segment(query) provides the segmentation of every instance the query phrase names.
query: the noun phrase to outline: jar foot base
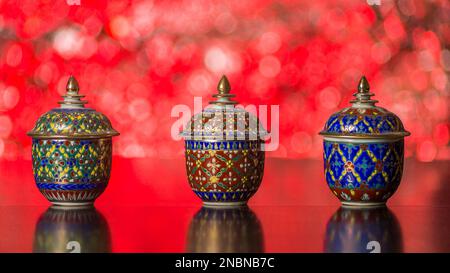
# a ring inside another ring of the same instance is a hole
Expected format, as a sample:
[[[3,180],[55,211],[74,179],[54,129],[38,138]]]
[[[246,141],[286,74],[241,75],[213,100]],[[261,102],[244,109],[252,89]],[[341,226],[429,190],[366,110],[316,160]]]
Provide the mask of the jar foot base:
[[[386,202],[371,202],[347,201],[341,201],[341,203],[343,207],[352,208],[359,208],[378,207],[384,207],[386,206]]]
[[[246,206],[248,201],[240,201],[238,202],[203,202],[203,206],[206,207],[222,208],[226,208],[237,207]]]
[[[67,202],[49,201],[53,204],[52,205],[59,207],[93,207],[94,205],[94,201],[78,202]]]

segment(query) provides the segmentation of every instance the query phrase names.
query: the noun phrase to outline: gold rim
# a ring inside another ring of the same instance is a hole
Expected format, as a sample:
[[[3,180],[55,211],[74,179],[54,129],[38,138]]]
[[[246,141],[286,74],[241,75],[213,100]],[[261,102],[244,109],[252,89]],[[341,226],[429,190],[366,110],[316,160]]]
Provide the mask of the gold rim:
[[[118,132],[114,133],[98,135],[47,135],[35,134],[30,132],[26,134],[32,138],[39,139],[96,139],[112,137],[120,135]]]
[[[341,134],[335,134],[324,132],[320,132],[319,135],[321,135],[325,137],[342,138],[349,139],[389,139],[402,138],[410,135],[410,133],[408,132],[404,132],[394,133],[383,135],[377,134],[379,135],[353,135],[347,134],[349,135]]]

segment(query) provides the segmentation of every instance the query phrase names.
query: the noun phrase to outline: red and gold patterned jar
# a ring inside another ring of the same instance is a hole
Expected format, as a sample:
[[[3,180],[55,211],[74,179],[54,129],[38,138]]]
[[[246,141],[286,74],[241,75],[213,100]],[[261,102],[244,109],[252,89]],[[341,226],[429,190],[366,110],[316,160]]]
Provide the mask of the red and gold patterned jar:
[[[267,133],[256,117],[243,109],[235,106],[237,102],[230,99],[235,96],[229,93],[231,88],[227,78],[223,76],[218,85],[218,94],[212,95],[217,99],[200,113],[193,116],[188,124],[181,134],[185,140],[185,151],[187,175],[190,186],[196,195],[203,200],[205,206],[236,206],[246,204],[249,199],[258,190],[263,176],[265,155],[263,138]]]

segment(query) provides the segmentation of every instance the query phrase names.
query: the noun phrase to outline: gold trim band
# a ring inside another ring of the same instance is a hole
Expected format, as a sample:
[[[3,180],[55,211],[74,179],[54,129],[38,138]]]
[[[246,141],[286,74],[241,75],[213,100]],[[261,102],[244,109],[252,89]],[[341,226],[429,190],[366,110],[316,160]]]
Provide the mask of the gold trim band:
[[[347,134],[349,135],[341,134],[335,134],[323,132],[320,132],[319,135],[321,135],[325,137],[342,138],[349,139],[391,139],[402,138],[410,135],[410,133],[408,132],[404,132],[394,133],[383,135],[353,135]]]
[[[96,139],[112,137],[120,135],[121,134],[117,132],[115,133],[106,134],[98,135],[44,135],[29,133],[27,133],[27,135],[33,138],[38,139]]]

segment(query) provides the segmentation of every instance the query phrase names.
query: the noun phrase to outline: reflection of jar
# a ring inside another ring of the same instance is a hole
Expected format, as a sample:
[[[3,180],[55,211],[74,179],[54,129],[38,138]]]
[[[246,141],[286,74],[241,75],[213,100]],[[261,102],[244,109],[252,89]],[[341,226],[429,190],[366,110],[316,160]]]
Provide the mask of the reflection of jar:
[[[396,115],[383,108],[375,106],[376,101],[371,99],[372,95],[369,90],[369,84],[364,76],[359,83],[358,92],[354,95],[356,99],[352,101],[352,106],[344,109],[332,115],[325,124],[325,128],[320,134],[324,136],[324,158],[325,176],[329,187],[335,195],[339,198],[343,205],[362,206],[373,206],[384,205],[397,189],[402,178],[404,154],[404,137],[411,134],[405,130],[401,121]]]
[[[230,94],[230,84],[224,75],[218,85],[218,94],[213,96],[217,99],[211,102],[209,106],[200,113],[193,116],[181,135],[185,138],[185,155],[188,180],[192,190],[207,206],[231,206],[244,205],[255,194],[259,187],[263,177],[265,156],[262,137],[267,134],[257,118],[243,109],[234,106],[238,102],[230,100],[234,95]]]
[[[263,232],[261,223],[255,213],[246,206],[235,208],[214,208],[202,207],[195,215],[189,227],[187,242],[187,252],[213,253],[259,253],[264,251]]]
[[[77,81],[71,76],[67,84],[67,93],[64,97],[60,108],[55,108],[44,114],[39,118],[34,127],[28,134],[33,138],[32,145],[32,152],[33,172],[36,184],[42,194],[51,202],[56,205],[70,206],[91,205],[95,200],[106,188],[110,175],[112,156],[112,137],[120,134],[112,128],[110,122],[106,116],[92,109],[83,107],[87,102],[80,99],[85,96],[78,94],[79,89]]]
[[[33,252],[58,253],[90,253],[111,252],[111,238],[108,224],[106,220],[94,207],[76,208],[72,208],[52,206],[46,212],[42,214],[37,223],[34,240]]]
[[[328,252],[362,253],[377,252],[402,252],[403,247],[401,227],[395,215],[386,207],[374,208],[356,208],[340,207],[330,219],[327,225],[325,240],[325,251]]]

